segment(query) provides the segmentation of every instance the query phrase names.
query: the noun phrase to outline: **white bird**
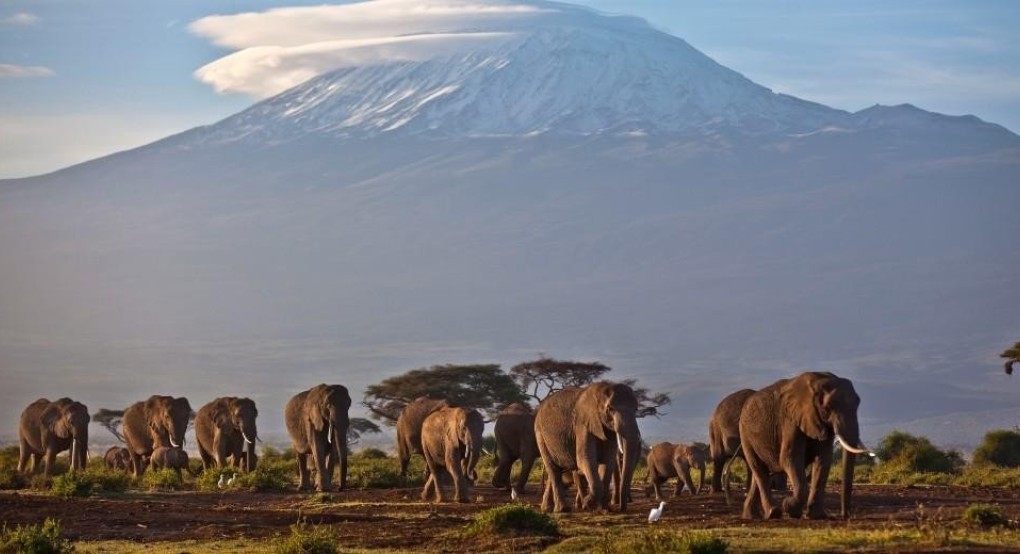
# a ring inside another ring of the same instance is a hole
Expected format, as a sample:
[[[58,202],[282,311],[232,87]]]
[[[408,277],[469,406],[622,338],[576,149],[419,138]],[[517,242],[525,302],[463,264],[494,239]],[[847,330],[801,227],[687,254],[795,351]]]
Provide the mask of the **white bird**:
[[[518,494],[515,486],[511,486],[511,500],[515,502],[518,498]]]
[[[655,523],[661,518],[666,502],[662,501],[657,508],[652,509],[649,514],[648,521],[650,523]]]
[[[232,473],[230,477],[228,479],[226,483],[227,486],[230,486],[235,480],[236,476],[237,475]]]
[[[218,488],[224,488],[225,484],[226,484],[225,479],[226,478],[225,474],[221,474],[217,484]]]

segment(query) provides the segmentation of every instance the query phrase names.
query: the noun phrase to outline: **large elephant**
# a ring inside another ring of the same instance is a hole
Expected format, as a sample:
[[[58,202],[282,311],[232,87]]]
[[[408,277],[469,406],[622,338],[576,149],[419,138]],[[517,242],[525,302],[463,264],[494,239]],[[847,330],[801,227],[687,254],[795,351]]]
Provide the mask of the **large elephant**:
[[[316,474],[316,491],[323,492],[330,490],[333,470],[339,462],[339,490],[346,489],[348,469],[348,449],[347,436],[350,425],[349,410],[352,402],[347,388],[341,385],[320,384],[291,398],[285,408],[286,425],[296,454],[299,479],[299,491],[309,487],[308,456],[312,456]]]
[[[205,469],[216,467],[225,467],[229,461],[231,466],[251,472],[256,466],[256,441],[258,437],[256,422],[258,413],[255,403],[250,398],[222,397],[215,399],[201,407],[198,411],[195,420],[195,431],[199,452]]]
[[[429,476],[423,488],[422,500],[427,501],[430,492],[434,490],[435,502],[443,502],[442,485],[447,475],[452,479],[455,499],[459,502],[467,502],[470,485],[476,478],[475,467],[480,457],[484,424],[484,420],[480,413],[472,409],[448,406],[432,412],[423,422],[421,433],[421,441],[424,459],[429,470]]]
[[[125,447],[117,446],[113,446],[108,449],[104,456],[104,464],[107,469],[120,470],[127,471],[131,469],[131,459],[129,450]]]
[[[675,444],[668,442],[661,442],[652,447],[647,457],[648,472],[647,476],[657,501],[662,501],[660,486],[673,476],[677,478],[674,496],[679,496],[684,486],[691,492],[692,496],[700,492],[704,487],[706,464],[706,453],[703,448],[684,444]],[[691,467],[698,468],[700,475],[697,491],[690,474]]]
[[[712,493],[722,491],[722,478],[724,467],[729,459],[740,451],[739,419],[744,404],[750,396],[757,391],[751,389],[741,389],[725,397],[717,406],[709,423],[709,434],[710,452],[713,465],[713,472],[711,486]]]
[[[125,410],[121,423],[123,436],[130,454],[133,472],[136,478],[141,476],[145,468],[144,458],[151,456],[154,449],[160,446],[175,447],[184,447],[185,435],[193,414],[190,404],[186,398],[169,396],[153,395],[148,400],[135,403]]]
[[[397,445],[400,464],[400,475],[402,479],[406,480],[409,461],[414,454],[423,455],[421,440],[422,426],[426,418],[433,412],[439,409],[451,406],[444,400],[439,400],[426,397],[420,397],[407,404],[402,410],[397,422]]]
[[[781,509],[773,505],[769,492],[769,476],[784,472],[792,486],[792,495],[783,501],[783,510],[792,517],[800,518],[806,505],[809,518],[825,518],[824,493],[833,456],[833,440],[838,440],[843,448],[843,470],[841,494],[841,516],[849,518],[854,467],[857,454],[870,453],[861,443],[857,413],[860,400],[851,381],[827,372],[806,372],[793,378],[781,380],[751,395],[745,404],[738,422],[742,449],[752,477],[742,516],[747,519],[754,517],[759,500],[766,519],[778,517]],[[808,488],[805,467],[812,463],[811,483]]]
[[[55,456],[65,450],[70,450],[70,466],[72,470],[81,470],[85,468],[88,456],[88,428],[90,416],[85,405],[65,397],[53,402],[41,398],[26,406],[19,420],[19,440],[20,450],[18,471],[27,471],[29,458],[32,458],[32,472],[38,472],[42,461],[44,475],[53,475]]]
[[[179,480],[182,476],[182,470],[186,470],[191,474],[188,454],[182,449],[184,448],[160,446],[155,448],[150,458],[150,464],[153,470],[168,469],[174,470]]]
[[[523,494],[533,465],[539,454],[534,432],[535,414],[528,405],[514,402],[502,410],[497,417],[494,426],[494,434],[496,442],[497,466],[492,479],[493,486],[504,490],[510,488],[512,466],[517,459],[521,460],[521,470],[514,488],[518,494]]]
[[[624,384],[602,381],[582,388],[574,387],[565,388],[550,395],[540,404],[536,413],[535,426],[536,439],[544,465],[551,478],[546,481],[546,488],[542,501],[542,509],[548,511],[550,507],[556,512],[568,511],[563,484],[563,472],[578,470],[589,486],[582,503],[584,509],[600,508],[608,509],[610,497],[609,489],[610,481],[617,466],[617,452],[623,453],[623,466],[620,471],[620,490],[629,491],[640,449],[634,446],[640,443],[641,438],[636,419],[638,401],[632,389]],[[628,494],[619,494],[619,509],[626,510]]]

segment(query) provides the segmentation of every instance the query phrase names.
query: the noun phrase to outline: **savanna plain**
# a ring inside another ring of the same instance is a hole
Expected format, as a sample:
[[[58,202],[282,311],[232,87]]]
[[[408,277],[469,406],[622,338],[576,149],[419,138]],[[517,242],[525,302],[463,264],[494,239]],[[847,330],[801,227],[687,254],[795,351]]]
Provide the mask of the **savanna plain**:
[[[408,483],[400,481],[398,460],[376,449],[363,449],[352,456],[348,490],[325,493],[296,493],[296,463],[289,452],[265,448],[257,469],[224,486],[220,474],[231,474],[230,469],[199,472],[200,462],[193,460],[193,472],[180,478],[172,470],[148,471],[139,479],[103,467],[102,460],[93,459],[85,472],[59,474],[53,478],[16,473],[17,448],[6,448],[0,455],[0,520],[4,523],[1,552],[170,553],[255,552],[625,552],[1020,552],[1020,470],[970,464],[941,471],[914,471],[903,458],[857,467],[852,519],[747,521],[739,518],[743,493],[736,485],[730,505],[722,493],[672,496],[672,482],[662,518],[654,525],[647,522],[649,510],[659,504],[643,488],[644,467],[637,470],[632,502],[626,512],[576,512],[551,515],[539,510],[541,467],[534,469],[528,489],[514,501],[508,492],[488,485],[494,466],[491,455],[479,463],[479,478],[467,503],[429,503],[420,500],[423,465],[419,460]],[[838,480],[831,484],[826,504],[830,513],[838,513]]]

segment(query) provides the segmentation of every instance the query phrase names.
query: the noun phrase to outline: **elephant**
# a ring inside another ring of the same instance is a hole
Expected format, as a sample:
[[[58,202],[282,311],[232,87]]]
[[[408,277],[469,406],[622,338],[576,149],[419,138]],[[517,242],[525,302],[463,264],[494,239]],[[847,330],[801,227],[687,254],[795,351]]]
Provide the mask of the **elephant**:
[[[423,455],[421,440],[422,425],[429,414],[439,409],[451,406],[445,401],[422,396],[415,399],[404,407],[397,421],[397,445],[400,464],[400,477],[406,482],[409,461],[415,453]]]
[[[423,501],[427,501],[430,492],[434,489],[435,502],[443,502],[442,482],[447,474],[453,481],[455,498],[459,502],[467,502],[471,482],[476,480],[475,468],[481,453],[484,420],[480,413],[472,409],[447,406],[432,412],[424,420],[421,431],[421,442],[423,455],[430,473],[421,495]]]
[[[843,448],[843,471],[841,491],[841,515],[844,519],[850,516],[852,485],[856,455],[871,453],[861,442],[857,413],[860,401],[851,381],[828,372],[806,372],[792,378],[780,380],[750,396],[742,409],[739,424],[742,450],[750,471],[752,480],[744,505],[742,518],[749,519],[756,515],[756,503],[760,502],[765,519],[777,518],[781,512],[771,501],[769,487],[769,475],[785,472],[792,487],[792,495],[783,501],[782,508],[791,517],[800,518],[806,505],[808,518],[825,518],[824,493],[833,456],[833,440],[838,440]],[[813,464],[809,489],[805,469],[808,464]]]
[[[497,467],[492,479],[492,486],[505,490],[511,487],[511,469],[516,460],[521,460],[521,470],[513,489],[519,494],[523,494],[533,465],[539,454],[534,432],[534,413],[527,404],[513,403],[502,410],[497,417],[494,426],[494,434],[496,442]]]
[[[174,447],[159,446],[155,448],[150,458],[150,464],[153,470],[158,470],[166,468],[173,469],[176,473],[179,480],[182,476],[182,470],[186,470],[190,473],[189,458],[187,453],[182,448]]]
[[[711,486],[712,492],[719,492],[723,491],[722,482],[723,471],[728,460],[741,450],[740,446],[739,423],[740,414],[744,404],[750,396],[756,392],[754,389],[741,389],[725,397],[716,407],[709,424],[709,433],[710,453],[713,465],[713,472]]]
[[[104,461],[106,468],[110,469],[127,471],[131,469],[131,459],[129,450],[125,447],[115,446],[108,449],[104,456]]]
[[[617,450],[624,455],[619,488],[622,492],[629,490],[640,449],[634,446],[640,444],[641,436],[637,424],[638,401],[632,389],[624,384],[601,381],[582,387],[570,387],[554,392],[544,399],[536,411],[535,424],[535,435],[544,466],[549,474],[542,500],[542,509],[546,511],[564,512],[570,510],[564,499],[563,473],[577,470],[589,485],[582,502],[582,509],[608,509],[610,499],[609,484],[617,465]],[[619,510],[627,510],[628,494],[618,494]]]
[[[675,444],[668,442],[662,442],[653,446],[647,456],[648,471],[647,476],[656,501],[662,501],[660,487],[668,478],[677,477],[676,485],[673,496],[679,496],[684,486],[690,491],[692,496],[701,492],[704,486],[707,453],[701,448],[684,444]],[[697,468],[700,474],[699,485],[696,491],[689,471],[693,467]]]
[[[41,463],[44,474],[48,476],[54,474],[56,454],[65,450],[70,450],[70,470],[84,470],[86,465],[88,456],[88,426],[91,418],[85,405],[66,397],[52,402],[45,398],[41,398],[28,405],[21,414],[19,425],[19,443],[20,449],[18,471],[27,471],[29,458],[32,457],[32,472],[39,472]]]
[[[258,413],[255,403],[250,398],[223,397],[212,400],[198,410],[195,420],[195,432],[199,452],[205,469],[216,467],[226,467],[229,457],[231,466],[244,471],[252,471],[256,466],[255,442],[258,438],[256,423]]]
[[[169,396],[153,395],[148,400],[137,402],[125,410],[121,423],[122,431],[130,455],[134,477],[140,477],[145,469],[144,457],[150,457],[154,449],[160,446],[179,448],[184,446],[186,432],[193,414],[190,404],[186,398]]]
[[[292,397],[285,406],[285,422],[296,454],[299,480],[298,490],[306,490],[309,484],[308,458],[310,454],[316,473],[315,491],[322,492],[330,490],[333,470],[339,462],[339,491],[346,488],[348,472],[348,449],[347,436],[350,425],[349,410],[352,402],[347,388],[341,385],[320,384]]]

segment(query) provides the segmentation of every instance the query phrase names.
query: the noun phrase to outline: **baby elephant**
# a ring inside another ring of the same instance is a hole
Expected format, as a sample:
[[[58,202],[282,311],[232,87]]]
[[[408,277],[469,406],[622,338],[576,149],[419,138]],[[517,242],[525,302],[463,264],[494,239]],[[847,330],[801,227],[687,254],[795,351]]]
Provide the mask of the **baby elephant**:
[[[182,469],[190,471],[188,455],[181,447],[170,447],[160,446],[155,449],[151,455],[150,462],[152,469],[157,470],[167,468],[174,469],[180,479],[182,476]]]
[[[662,500],[661,496],[660,487],[668,478],[677,477],[676,487],[673,496],[679,496],[685,484],[693,496],[696,492],[690,473],[691,466],[698,468],[700,474],[700,480],[697,492],[701,491],[704,486],[705,471],[707,454],[703,448],[681,444],[663,442],[653,446],[647,458],[648,472],[647,477],[651,482],[651,487],[654,491],[656,500]]]
[[[109,469],[127,471],[131,469],[131,462],[129,450],[125,447],[114,446],[108,449],[104,456],[104,460],[105,466]]]

